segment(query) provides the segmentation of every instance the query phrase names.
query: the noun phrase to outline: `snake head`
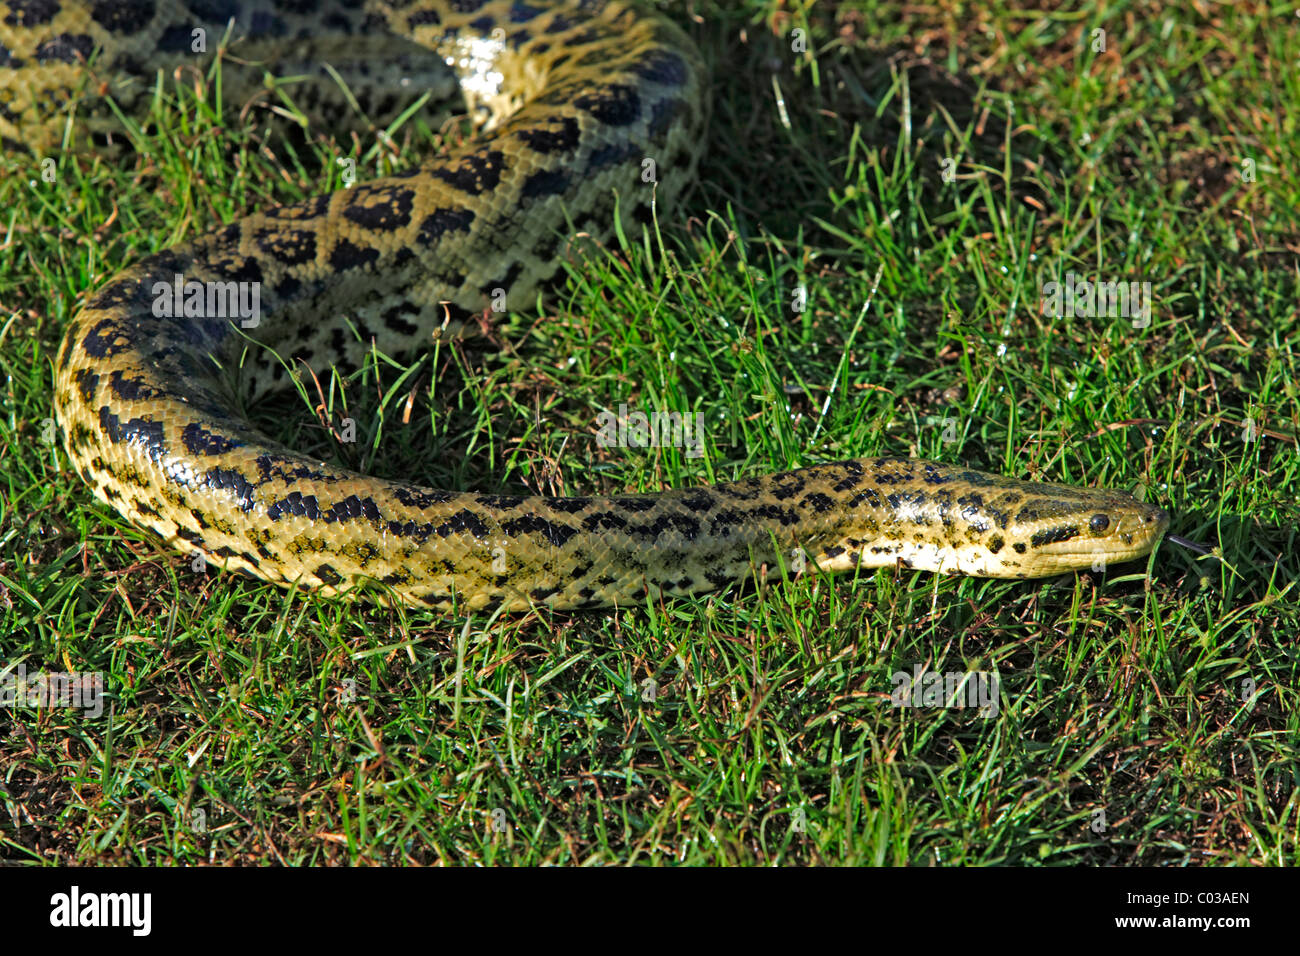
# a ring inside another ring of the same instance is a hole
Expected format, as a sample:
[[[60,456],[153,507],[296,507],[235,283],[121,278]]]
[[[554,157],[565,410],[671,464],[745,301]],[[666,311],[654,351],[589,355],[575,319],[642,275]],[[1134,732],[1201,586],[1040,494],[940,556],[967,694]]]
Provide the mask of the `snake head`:
[[[1109,564],[1125,562],[1147,555],[1157,546],[1170,524],[1170,515],[1159,507],[1142,502],[1128,495],[1115,492],[1090,493],[1086,499],[1070,502],[1069,513],[1050,517],[1040,516],[1035,527],[1023,529],[1035,576],[1090,569],[1099,570]]]

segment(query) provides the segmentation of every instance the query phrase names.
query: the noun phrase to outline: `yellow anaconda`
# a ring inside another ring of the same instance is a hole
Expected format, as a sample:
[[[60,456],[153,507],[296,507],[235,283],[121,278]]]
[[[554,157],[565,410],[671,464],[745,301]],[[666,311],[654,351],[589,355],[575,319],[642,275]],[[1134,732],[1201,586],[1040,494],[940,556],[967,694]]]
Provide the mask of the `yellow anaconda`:
[[[232,412],[220,369],[239,364],[251,338],[293,356],[354,364],[371,341],[387,352],[410,351],[440,327],[461,325],[497,294],[524,308],[556,268],[556,248],[575,228],[606,238],[620,215],[626,229],[648,221],[652,200],[667,210],[693,175],[703,139],[705,78],[699,54],[676,26],[617,4],[398,0],[386,4],[277,2],[126,0],[10,0],[0,17],[0,136],[38,154],[62,135],[63,106],[90,56],[97,85],[125,101],[140,90],[119,77],[186,57],[203,30],[218,38],[225,26],[296,64],[311,62],[317,30],[356,38],[355,51],[387,30],[401,43],[432,50],[452,68],[472,108],[486,117],[484,137],[415,170],[253,215],[139,263],[109,280],[73,319],[57,356],[55,406],[71,461],[98,498],[183,551],[200,553],[217,566],[336,593],[362,581],[381,582],[378,592],[413,605],[462,608],[599,607],[701,592],[746,577],[763,565],[837,570],[886,565],[999,577],[1034,577],[1142,556],[1158,542],[1169,518],[1125,494],[1013,480],[942,464],[901,458],[854,459],[706,487],[603,498],[487,495],[365,477],[308,459],[270,440]],[[255,348],[245,360],[254,396],[282,384],[283,367]],[[400,81],[416,73],[405,45],[382,65]],[[251,303],[250,322],[230,319],[235,303]],[[648,158],[657,167],[657,186],[641,176]],[[363,341],[341,331],[348,319]]]

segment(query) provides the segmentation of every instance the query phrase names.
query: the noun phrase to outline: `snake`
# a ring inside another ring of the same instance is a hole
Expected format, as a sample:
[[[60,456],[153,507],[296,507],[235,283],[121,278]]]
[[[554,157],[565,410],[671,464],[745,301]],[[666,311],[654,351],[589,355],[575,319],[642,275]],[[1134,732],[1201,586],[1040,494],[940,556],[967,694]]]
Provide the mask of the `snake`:
[[[407,353],[470,331],[493,294],[525,308],[556,274],[561,243],[581,230],[601,241],[669,215],[694,178],[706,143],[709,75],[695,44],[679,25],[619,2],[515,0],[395,0],[385,3],[242,0],[12,0],[0,7],[0,139],[39,157],[65,143],[70,113],[101,139],[115,116],[102,108],[106,92],[120,105],[148,99],[148,71],[186,61],[202,32],[246,42],[275,68],[276,58],[295,69],[347,62],[367,98],[426,82],[420,54],[451,76],[479,130],[415,168],[260,211],[142,259],[87,292],[54,358],[53,406],[68,459],[97,499],[174,549],[229,571],[299,589],[447,611],[609,608],[708,592],[776,573],[801,574],[887,567],[996,578],[1039,578],[1149,555],[1169,525],[1169,513],[1124,492],[1021,480],[941,462],[890,456],[855,458],[695,487],[601,496],[490,495],[364,475],[302,455],[255,427],[240,409],[285,385],[287,361],[357,363],[368,349]],[[240,369],[238,395],[231,393],[230,369]]]

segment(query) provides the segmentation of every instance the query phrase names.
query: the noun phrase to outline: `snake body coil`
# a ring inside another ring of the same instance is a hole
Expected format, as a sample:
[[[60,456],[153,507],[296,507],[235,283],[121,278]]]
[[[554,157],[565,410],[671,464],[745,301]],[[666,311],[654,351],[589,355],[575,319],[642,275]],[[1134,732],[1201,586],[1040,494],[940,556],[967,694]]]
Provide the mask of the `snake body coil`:
[[[458,608],[598,607],[713,589],[754,573],[761,565],[839,569],[896,564],[936,571],[1026,579],[1149,553],[1168,523],[1167,515],[1124,494],[1018,481],[932,462],[895,458],[849,460],[707,487],[604,498],[489,495],[438,490],[358,475],[308,459],[269,439],[232,412],[221,371],[244,362],[255,397],[283,383],[284,367],[263,353],[244,355],[250,337],[294,357],[355,364],[372,342],[388,353],[427,344],[432,330],[465,323],[499,290],[522,307],[555,271],[557,247],[576,228],[600,238],[649,220],[652,199],[667,208],[693,176],[704,132],[703,67],[690,41],[673,25],[614,4],[413,0],[303,19],[301,2],[281,3],[13,0],[0,17],[0,135],[39,153],[57,138],[50,110],[69,98],[93,49],[93,67],[108,76],[183,55],[198,26],[220,33],[225,21],[292,62],[309,61],[313,23],[364,41],[388,29],[401,42],[433,50],[452,68],[472,108],[487,115],[486,137],[414,170],[254,215],[140,262],[107,282],[72,320],[57,357],[55,407],[71,461],[98,498],[176,547],[233,570],[335,593],[369,580],[405,604]],[[256,328],[239,330],[220,306],[252,288],[260,304]],[[647,157],[659,170],[657,187],[641,179]],[[386,63],[401,72],[410,57],[404,48]],[[361,335],[344,335],[345,317]]]

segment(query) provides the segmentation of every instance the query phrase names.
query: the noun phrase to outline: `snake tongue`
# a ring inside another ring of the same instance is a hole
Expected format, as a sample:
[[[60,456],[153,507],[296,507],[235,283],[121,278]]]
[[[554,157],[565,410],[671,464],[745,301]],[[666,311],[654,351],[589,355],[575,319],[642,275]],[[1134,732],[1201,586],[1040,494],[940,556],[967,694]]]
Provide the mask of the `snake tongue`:
[[[1213,556],[1213,552],[1208,546],[1201,544],[1171,533],[1167,533],[1164,540],[1191,550],[1199,554],[1207,556]]]

